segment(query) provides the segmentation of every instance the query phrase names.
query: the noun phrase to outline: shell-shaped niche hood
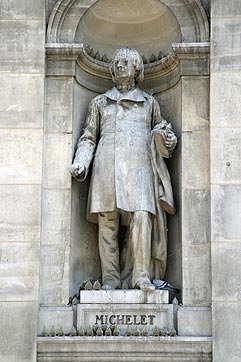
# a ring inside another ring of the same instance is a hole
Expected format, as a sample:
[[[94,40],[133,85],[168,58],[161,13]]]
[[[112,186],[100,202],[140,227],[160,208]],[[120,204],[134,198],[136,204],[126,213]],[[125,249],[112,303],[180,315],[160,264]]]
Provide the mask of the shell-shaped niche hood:
[[[110,59],[117,48],[124,45],[136,48],[143,57],[144,63],[149,63],[160,59],[171,52],[172,48],[172,43],[180,42],[182,37],[180,27],[176,18],[170,9],[159,0],[99,0],[92,5],[84,14],[79,23],[75,35],[75,43],[82,43],[89,53],[98,60],[106,60]]]

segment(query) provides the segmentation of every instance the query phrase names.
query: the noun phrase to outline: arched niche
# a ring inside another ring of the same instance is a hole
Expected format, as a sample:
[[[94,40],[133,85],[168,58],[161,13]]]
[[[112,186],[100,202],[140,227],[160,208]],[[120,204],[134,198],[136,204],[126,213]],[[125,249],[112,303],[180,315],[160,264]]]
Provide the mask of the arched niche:
[[[143,57],[145,68],[145,82],[143,86],[146,90],[156,93],[173,87],[180,77],[177,66],[178,60],[173,52],[172,44],[186,44],[207,42],[209,38],[208,21],[204,10],[199,0],[132,0],[58,0],[53,9],[49,22],[47,32],[47,44],[65,44],[65,50],[69,49],[75,44],[81,44],[82,48],[77,61],[79,66],[76,77],[79,82],[82,77],[83,85],[97,92],[105,91],[110,79],[108,64],[115,50],[120,46],[125,45],[136,48]]]
[[[176,18],[181,30],[182,38],[182,42],[205,42],[209,40],[209,28],[206,15],[201,3],[200,0],[157,0],[155,1],[149,0],[145,2],[147,7],[163,7],[163,13],[164,11],[164,5],[172,12],[174,17]],[[48,27],[47,42],[62,43],[74,43],[79,37],[78,31],[81,20],[86,11],[92,6],[100,0],[58,0],[51,14]],[[122,5],[125,1],[117,2],[117,7],[123,9]],[[133,8],[138,15],[139,6]],[[149,9],[149,14],[156,14],[156,12]],[[110,8],[113,8],[110,4],[116,1],[109,1]],[[137,0],[132,2],[133,4],[137,3]],[[107,12],[108,10],[108,1],[106,1],[107,5]]]
[[[208,87],[208,22],[200,1],[196,0],[137,0],[125,0],[121,1],[111,0],[58,0],[52,12],[48,26],[47,39],[47,69],[46,122],[45,129],[54,132],[48,123],[51,117],[55,122],[54,133],[66,136],[66,143],[62,148],[66,147],[70,163],[77,140],[83,127],[89,101],[96,95],[103,92],[112,86],[108,61],[116,47],[126,40],[127,44],[137,48],[146,59],[145,70],[145,79],[142,88],[154,94],[161,105],[163,116],[174,125],[179,141],[178,147],[168,166],[171,172],[178,212],[169,222],[169,259],[167,277],[169,281],[183,289],[183,301],[191,305],[195,299],[196,291],[208,278],[208,270],[203,271],[205,277],[199,276],[197,287],[195,278],[188,280],[187,276],[191,267],[200,269],[200,265],[190,258],[186,264],[185,257],[193,252],[193,246],[198,244],[191,245],[190,235],[193,234],[191,221],[187,220],[188,210],[192,207],[195,198],[202,197],[204,212],[207,208],[208,185],[200,186],[194,177],[194,189],[188,181],[190,169],[193,165],[188,165],[188,148],[200,148],[199,139],[208,136],[207,112],[197,120],[197,102],[207,110],[208,102],[206,94]],[[67,183],[61,183],[72,202],[68,204],[68,226],[69,234],[66,261],[63,267],[64,281],[56,293],[62,293],[62,300],[76,292],[79,284],[88,277],[98,278],[99,269],[97,238],[97,229],[85,221],[85,208],[88,183],[77,184],[74,180],[71,187],[71,178],[65,169]],[[61,115],[63,108],[66,113],[61,124],[48,104],[56,107],[57,103]],[[143,45],[134,28],[147,30],[143,32],[144,40]],[[136,3],[144,5],[137,14],[140,16],[135,16]],[[198,162],[199,155],[193,151],[192,163]],[[207,303],[208,296],[204,295],[197,303]],[[113,4],[119,4],[118,11],[114,14]],[[208,252],[200,261],[206,263],[208,259]],[[199,93],[200,86],[202,90],[201,98],[195,96],[195,92]],[[49,297],[48,302],[55,303],[56,299]],[[197,137],[188,137],[197,130]],[[210,158],[206,151],[204,163]],[[114,30],[122,35],[120,39],[116,36]],[[122,4],[130,4],[130,11]],[[61,139],[56,136],[56,144]],[[130,26],[126,26],[127,19]]]

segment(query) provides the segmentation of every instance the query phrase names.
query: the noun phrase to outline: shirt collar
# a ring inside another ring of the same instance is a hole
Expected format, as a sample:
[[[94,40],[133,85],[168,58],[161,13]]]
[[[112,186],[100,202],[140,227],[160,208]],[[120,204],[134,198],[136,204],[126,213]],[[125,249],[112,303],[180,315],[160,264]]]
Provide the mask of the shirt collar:
[[[146,93],[142,91],[137,87],[131,90],[127,93],[123,95],[116,87],[111,88],[113,89],[107,91],[104,95],[110,99],[116,101],[125,100],[129,100],[135,102],[145,102],[147,97],[145,94]]]

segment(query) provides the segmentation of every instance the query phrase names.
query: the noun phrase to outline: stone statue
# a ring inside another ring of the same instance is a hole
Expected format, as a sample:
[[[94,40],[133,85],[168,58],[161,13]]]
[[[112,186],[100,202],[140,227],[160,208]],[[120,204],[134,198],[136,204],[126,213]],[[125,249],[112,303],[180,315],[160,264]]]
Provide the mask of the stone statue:
[[[102,275],[103,289],[110,290],[120,288],[136,288],[146,290],[152,290],[156,287],[151,283],[151,277],[160,278],[164,276],[166,265],[166,213],[175,214],[170,177],[163,157],[170,158],[176,145],[177,140],[170,124],[162,118],[158,102],[150,95],[139,89],[137,85],[144,77],[144,68],[142,59],[136,50],[128,47],[122,47],[114,54],[110,67],[111,72],[115,86],[105,93],[94,98],[90,103],[84,131],[78,142],[76,153],[71,169],[71,175],[80,181],[85,180],[93,160],[87,208],[87,218],[91,221],[99,224],[99,247]],[[120,246],[119,229],[123,226],[125,230],[125,235]]]

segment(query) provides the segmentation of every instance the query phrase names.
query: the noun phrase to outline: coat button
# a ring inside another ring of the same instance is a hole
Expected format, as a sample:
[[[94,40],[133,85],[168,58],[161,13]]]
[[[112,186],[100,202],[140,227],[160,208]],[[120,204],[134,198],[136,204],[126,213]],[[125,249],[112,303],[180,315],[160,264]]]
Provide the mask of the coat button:
[[[136,109],[138,107],[136,103],[135,102],[134,106]]]
[[[135,133],[135,129],[133,127],[131,130],[132,133]]]
[[[133,146],[134,144],[131,140],[129,143],[130,146]]]

